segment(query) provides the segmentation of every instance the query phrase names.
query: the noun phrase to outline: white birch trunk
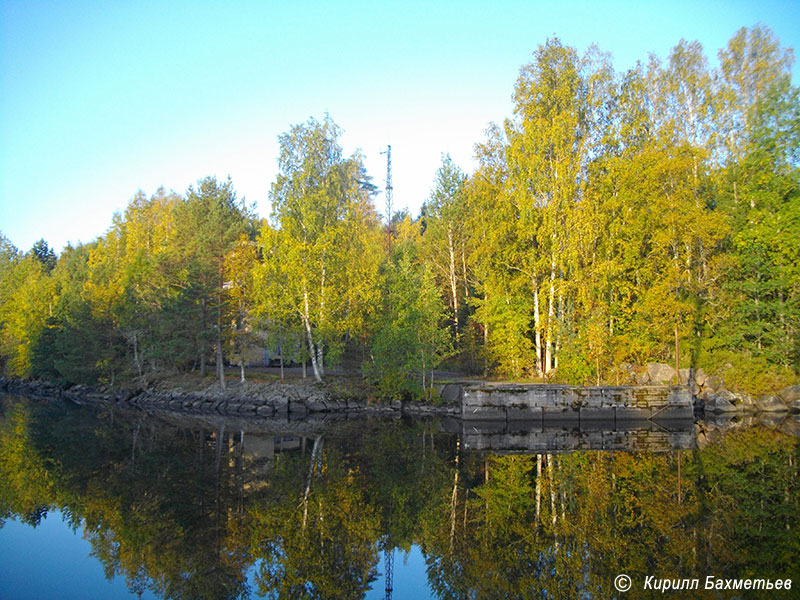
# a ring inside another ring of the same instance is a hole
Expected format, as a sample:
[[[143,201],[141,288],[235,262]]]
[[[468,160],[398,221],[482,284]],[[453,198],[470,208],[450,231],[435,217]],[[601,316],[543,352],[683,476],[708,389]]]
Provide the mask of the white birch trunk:
[[[455,469],[453,487],[451,499],[451,516],[450,539],[450,552],[453,552],[455,532],[456,520],[457,495],[458,493],[459,465],[460,440],[456,441],[457,444],[455,460]]]
[[[552,523],[554,530],[557,522],[557,514],[555,498],[555,487],[553,467],[553,456],[549,454],[547,456],[547,464],[550,494],[550,500],[552,520]]]
[[[535,270],[532,276],[534,307],[535,349],[536,347],[536,365],[539,377],[543,377],[544,371],[542,360],[541,320],[539,303],[538,284],[538,279]]]
[[[304,312],[302,316],[304,325],[306,332],[307,342],[312,365],[312,369],[314,374],[315,379],[318,383],[322,381],[322,374],[317,361],[317,356],[310,323],[310,316],[308,294],[304,288]]]
[[[551,259],[550,290],[548,302],[548,313],[546,330],[545,353],[545,360],[544,371],[545,375],[549,374],[552,369],[553,331],[554,312],[555,304],[554,300],[555,292],[554,286],[555,276],[555,252],[553,249]]]
[[[457,281],[455,265],[455,251],[453,241],[452,229],[448,228],[448,246],[450,263],[449,266],[449,273],[451,293],[453,305],[455,333],[456,342],[458,342],[459,336],[458,302],[457,295]]]
[[[554,359],[554,370],[558,369],[559,354],[561,345],[561,332],[563,327],[564,313],[563,280],[563,274],[559,284],[558,301],[557,324]]]
[[[536,523],[537,529],[540,525],[541,499],[541,489],[542,467],[542,455],[537,453],[536,482],[535,493],[536,515]]]
[[[322,444],[322,436],[316,436],[312,450],[310,464],[303,499],[303,513],[302,528],[305,532],[307,522],[308,506],[308,500],[310,493],[312,480],[314,475],[318,454],[320,452]]]

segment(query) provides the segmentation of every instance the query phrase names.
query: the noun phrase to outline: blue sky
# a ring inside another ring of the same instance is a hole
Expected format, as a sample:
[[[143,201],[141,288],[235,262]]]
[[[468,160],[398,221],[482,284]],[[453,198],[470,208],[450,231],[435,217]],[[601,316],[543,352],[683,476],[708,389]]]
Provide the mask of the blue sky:
[[[772,28],[785,47],[797,47],[800,39],[800,2],[505,2],[335,2],[45,2],[0,0],[0,229],[18,248],[27,249],[42,236],[59,251],[67,242],[88,241],[102,234],[139,188],[149,195],[160,185],[181,193],[203,176],[232,177],[235,188],[265,216],[269,213],[268,191],[277,171],[277,136],[312,116],[321,119],[327,111],[345,131],[342,142],[348,153],[360,148],[376,184],[385,184],[385,157],[378,153],[392,144],[395,207],[408,206],[414,214],[427,196],[442,154],[447,151],[467,172],[473,168],[472,149],[491,120],[499,122],[511,114],[511,94],[519,68],[528,61],[537,46],[553,35],[582,52],[591,43],[612,54],[615,70],[627,69],[653,52],[664,59],[681,38],[701,41],[713,67],[717,52],[739,28],[760,22]]]

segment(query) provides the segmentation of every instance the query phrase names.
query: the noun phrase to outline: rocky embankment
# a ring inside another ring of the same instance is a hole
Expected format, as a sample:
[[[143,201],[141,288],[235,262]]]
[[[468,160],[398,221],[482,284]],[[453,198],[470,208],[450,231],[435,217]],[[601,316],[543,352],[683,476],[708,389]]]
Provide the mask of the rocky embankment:
[[[800,385],[793,385],[772,393],[756,397],[749,394],[729,390],[721,377],[706,374],[703,370],[680,369],[680,384],[688,386],[694,400],[695,408],[711,414],[734,414],[753,415],[759,413],[775,413],[800,412]],[[638,385],[667,385],[675,382],[675,369],[667,364],[659,363],[648,363],[644,370],[636,372],[631,365],[626,366],[630,379]]]
[[[301,418],[307,415],[370,413],[393,415],[405,414],[420,415],[461,415],[460,395],[447,393],[450,388],[457,389],[458,385],[444,385],[440,393],[447,404],[434,406],[420,403],[370,401],[365,393],[337,391],[334,387],[303,381],[254,383],[231,382],[224,391],[216,384],[198,391],[189,391],[179,388],[138,389],[119,387],[76,385],[65,389],[46,381],[0,378],[0,392],[44,399],[63,398],[80,404],[97,403],[128,406],[148,410],[163,410],[187,413],[233,415],[266,418]],[[800,385],[793,385],[770,394],[754,397],[748,394],[729,390],[721,378],[699,370],[680,369],[680,383],[687,386],[693,398],[696,414],[717,415],[742,415],[800,413]],[[675,384],[675,369],[663,363],[649,363],[643,369],[624,364],[626,382],[635,386]]]
[[[363,397],[344,396],[341,392],[311,383],[291,382],[251,383],[230,383],[224,391],[217,384],[198,391],[175,389],[142,390],[123,387],[91,386],[77,385],[64,389],[50,382],[35,380],[19,380],[0,377],[0,393],[14,394],[36,399],[65,399],[80,404],[100,404],[125,406],[154,411],[170,411],[187,413],[232,415],[256,418],[300,418],[311,415],[363,413],[393,415],[403,414],[422,415],[432,414],[445,415],[460,414],[460,406],[433,406],[416,403],[374,403]]]

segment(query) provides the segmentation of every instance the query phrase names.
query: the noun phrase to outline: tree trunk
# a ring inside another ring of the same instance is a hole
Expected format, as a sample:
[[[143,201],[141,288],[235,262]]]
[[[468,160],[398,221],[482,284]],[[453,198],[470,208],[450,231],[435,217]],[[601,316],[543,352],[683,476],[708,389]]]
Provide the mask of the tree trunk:
[[[217,339],[217,370],[221,388],[225,391],[224,366],[224,356],[222,342],[222,313],[223,297],[224,275],[224,262],[220,259],[219,268],[218,290],[217,299],[217,325],[216,329]]]
[[[310,327],[310,325],[306,319],[305,321],[308,347],[311,358],[312,371],[313,371],[315,380],[319,383],[322,382],[322,374],[318,365],[314,344]]]
[[[452,554],[454,545],[455,529],[456,523],[456,511],[458,490],[459,468],[460,440],[457,439],[456,444],[455,467],[453,486],[451,498],[451,521],[449,547],[451,555]]]
[[[325,320],[325,293],[326,271],[325,253],[323,251],[321,271],[320,294],[319,319],[319,323],[320,329],[323,325]],[[323,345],[321,340],[318,340],[316,344],[317,358],[317,365],[321,377],[325,375],[323,355]]]
[[[323,437],[319,434],[315,439],[311,454],[310,464],[306,482],[306,485],[303,497],[303,513],[302,528],[305,532],[307,522],[308,504],[308,499],[310,494],[312,479],[315,472],[316,463],[318,459],[318,454],[321,450]]]
[[[244,357],[246,349],[246,345],[244,335],[244,328],[242,325],[242,330],[240,331],[237,339],[239,348],[239,356],[240,378],[240,383],[245,383],[245,372]]]
[[[133,343],[134,357],[135,363],[137,370],[139,378],[142,376],[142,369],[141,364],[138,353],[138,334],[135,330],[133,333]]]
[[[483,338],[484,348],[484,377],[488,376],[489,368],[489,355],[488,351],[489,337],[490,332],[489,328],[489,324],[487,321],[484,325]],[[484,300],[488,306],[489,295],[487,291]]]
[[[322,381],[322,373],[319,365],[310,323],[310,315],[308,298],[308,294],[306,290],[304,290],[304,308],[303,321],[306,332],[307,342],[312,365],[312,369],[314,374],[315,379],[318,383]]]
[[[458,299],[457,298],[457,282],[455,266],[455,251],[453,241],[452,229],[448,228],[448,246],[450,263],[449,266],[449,276],[454,315],[454,323],[456,344],[458,343],[459,337]]]
[[[217,328],[217,371],[221,388],[225,391],[224,366],[224,362],[221,333],[219,325]]]
[[[325,376],[324,361],[323,344],[320,340],[316,343],[317,363],[321,376]]]
[[[541,497],[542,462],[542,455],[537,453],[536,482],[535,493],[536,515],[536,523],[537,529],[540,525]]]
[[[423,350],[420,350],[422,359],[422,388],[424,394],[426,387],[426,370],[425,355]]]
[[[198,340],[200,348],[199,347],[200,357],[200,373],[201,379],[204,379],[207,373],[206,357],[204,343],[202,336],[206,326],[206,303],[205,298],[201,298],[201,339]]]
[[[549,454],[547,456],[547,464],[550,494],[551,515],[552,523],[555,532],[555,528],[557,521],[557,513],[555,499],[555,493],[556,495],[553,467],[553,456]]]
[[[558,298],[557,325],[555,345],[554,364],[554,370],[558,369],[559,354],[561,345],[561,332],[563,327],[564,317],[564,309],[563,286],[562,284],[563,280],[563,274],[562,274],[559,286]]]
[[[469,290],[467,272],[465,250],[465,245],[462,240],[461,248],[462,270],[465,299],[470,297]]]
[[[539,377],[543,377],[544,373],[544,367],[542,359],[541,319],[540,314],[538,287],[538,280],[535,270],[532,277],[534,304],[534,319],[535,337],[536,359],[536,364]]]
[[[544,372],[546,376],[552,369],[552,355],[554,310],[555,304],[554,299],[555,293],[554,289],[555,273],[555,252],[553,249],[552,253],[550,281],[550,292],[548,302],[548,312],[546,332],[545,351],[545,359]]]

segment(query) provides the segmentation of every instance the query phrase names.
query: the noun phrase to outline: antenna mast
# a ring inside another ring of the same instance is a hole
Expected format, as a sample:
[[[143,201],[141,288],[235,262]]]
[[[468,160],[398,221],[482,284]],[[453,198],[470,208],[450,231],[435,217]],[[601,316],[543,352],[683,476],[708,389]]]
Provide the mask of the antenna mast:
[[[385,571],[384,575],[385,579],[385,593],[384,600],[392,600],[393,588],[393,578],[394,556],[394,549],[389,549],[388,547],[384,547],[384,555]]]
[[[386,221],[388,225],[391,221],[393,212],[393,196],[392,175],[391,152],[391,145],[388,145],[387,150],[379,153],[387,155],[387,169],[385,193],[386,209]]]

